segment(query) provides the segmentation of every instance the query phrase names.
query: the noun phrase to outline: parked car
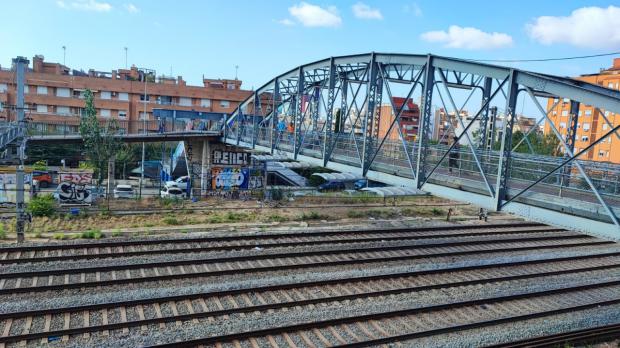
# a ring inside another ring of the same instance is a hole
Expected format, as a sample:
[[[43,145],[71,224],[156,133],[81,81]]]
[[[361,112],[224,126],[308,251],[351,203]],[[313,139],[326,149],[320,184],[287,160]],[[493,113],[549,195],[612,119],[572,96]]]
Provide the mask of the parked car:
[[[386,185],[382,183],[378,182],[370,181],[366,179],[360,179],[362,180],[357,180],[354,184],[353,188],[356,190],[360,190],[367,187],[371,188],[374,187],[385,187]]]
[[[113,196],[115,199],[124,198],[130,198],[130,199],[135,197],[135,192],[132,186],[130,185],[126,185],[120,184],[115,187],[113,192]]]
[[[187,176],[182,176],[173,181],[169,181],[165,182],[165,185],[169,187],[177,187],[184,191],[186,191],[188,186],[189,181],[189,177]]]
[[[165,185],[161,190],[159,195],[163,198],[183,199],[184,197],[184,192],[178,187]]]
[[[52,177],[50,173],[49,172],[41,171],[34,171],[33,170],[32,175],[33,182],[36,181],[38,187],[45,188],[49,187],[52,183]]]
[[[334,181],[329,181],[322,184],[318,186],[318,191],[322,192],[327,191],[335,191],[344,190],[346,185],[342,182]]]

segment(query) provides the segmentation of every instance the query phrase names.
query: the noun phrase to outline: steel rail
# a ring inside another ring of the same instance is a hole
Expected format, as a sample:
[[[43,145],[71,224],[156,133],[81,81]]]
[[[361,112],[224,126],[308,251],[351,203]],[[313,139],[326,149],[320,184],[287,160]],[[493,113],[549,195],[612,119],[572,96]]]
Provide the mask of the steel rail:
[[[176,266],[197,264],[231,262],[281,258],[288,258],[342,254],[350,254],[370,252],[378,252],[437,248],[454,247],[487,244],[499,244],[514,243],[535,242],[570,239],[594,239],[596,237],[581,235],[562,236],[522,237],[518,238],[490,239],[471,241],[466,241],[422,244],[369,247],[353,249],[338,249],[291,252],[225,257],[213,257],[167,261],[158,261],[108,266],[75,267],[63,269],[59,269],[4,273],[0,273],[0,279],[9,279],[31,277],[42,277],[54,275],[65,275],[137,269],[146,268]],[[587,245],[616,244],[612,241],[597,240]],[[559,244],[559,246],[569,246],[572,244]]]
[[[206,237],[151,239],[139,240],[110,241],[83,243],[71,243],[52,245],[42,245],[20,246],[0,247],[0,252],[12,252],[43,251],[52,249],[59,250],[82,248],[109,247],[140,245],[146,245],[168,243],[219,242],[243,240],[249,240],[272,239],[294,237],[335,236],[352,233],[361,234],[409,232],[446,231],[464,229],[462,230],[493,228],[538,227],[549,226],[541,223],[531,222],[525,222],[521,223],[502,223],[478,225],[455,225],[424,227],[411,227],[380,229],[338,230],[331,230],[311,232],[278,233],[260,234],[240,234],[232,236],[210,236]]]
[[[448,309],[526,299],[555,295],[620,285],[620,280],[614,281],[575,286],[495,297],[490,297],[472,300],[383,312],[303,323],[242,332],[183,341],[151,346],[155,347],[185,347],[201,345],[210,345],[223,342],[239,341],[255,337],[261,337],[283,333],[294,332],[317,328],[324,328],[338,325],[412,315]],[[413,339],[501,324],[516,321],[531,319],[603,306],[620,304],[620,297],[614,299],[573,306],[569,306],[557,309],[501,318],[473,323],[428,330],[420,332],[399,335],[342,345],[339,347],[364,347]]]
[[[565,247],[576,247],[615,244],[614,242],[592,242],[560,245],[514,247],[510,248],[491,248],[485,249],[434,253],[436,254],[403,255],[372,258],[361,258],[331,261],[322,261],[272,266],[263,266],[250,268],[206,271],[190,273],[182,273],[134,278],[126,278],[113,280],[80,282],[65,284],[48,285],[19,288],[8,288],[0,289],[0,295],[9,295],[13,294],[52,291],[117,285],[194,278],[265,272],[269,272],[307,268],[337,266],[353,264],[375,263],[425,259],[439,257],[449,257],[482,254],[490,254],[500,252],[514,252],[547,249],[557,249]],[[620,255],[620,252],[611,252],[578,257],[584,257],[615,256]],[[199,264],[194,260],[190,260],[188,264]],[[213,259],[213,263],[217,263],[219,259]],[[166,267],[156,265],[152,267]]]
[[[620,324],[612,324],[603,326],[554,334],[543,336],[539,336],[528,339],[502,343],[500,344],[487,346],[486,348],[515,348],[528,347],[532,348],[541,347],[548,347],[552,346],[563,347],[567,344],[580,344],[598,342],[608,339],[615,339],[620,337]]]
[[[247,244],[243,245],[205,246],[196,246],[192,247],[168,249],[162,248],[146,250],[101,253],[93,254],[77,254],[39,257],[24,257],[0,259],[0,265],[42,262],[49,262],[73,260],[86,260],[108,258],[128,257],[149,255],[154,254],[169,254],[210,252],[229,251],[260,248],[264,249],[269,248],[277,248],[307,246],[331,244],[353,244],[379,242],[418,240],[466,237],[542,233],[566,232],[555,237],[558,238],[588,238],[583,235],[578,235],[560,228],[546,228],[541,230],[534,229],[510,231],[471,232],[440,235],[421,235],[385,236],[366,238],[330,239],[307,241],[297,241]],[[395,233],[404,233],[408,234],[417,232],[392,232]],[[377,234],[384,233],[379,231]]]
[[[232,308],[215,311],[208,311],[146,319],[134,320],[123,323],[106,324],[46,332],[22,334],[4,337],[0,337],[0,343],[4,343],[48,337],[69,335],[92,332],[119,329],[175,321],[181,321],[251,312],[311,305],[316,304],[354,300],[371,297],[378,297],[433,290],[482,284],[495,283],[587,272],[620,268],[620,263],[615,264],[524,274],[494,277],[461,281],[406,287],[375,291],[368,291],[360,293],[322,297],[306,300],[292,301]],[[415,271],[381,275],[285,284],[270,286],[198,293],[193,294],[125,301],[111,303],[80,306],[0,314],[0,319],[11,319],[106,309],[167,302],[189,300],[208,297],[223,297],[251,293],[304,288],[329,285],[342,285],[355,282],[374,280],[394,279],[404,277],[411,277],[429,274],[423,271],[419,272]],[[441,270],[432,274],[448,273],[471,270],[468,267]],[[484,269],[506,267],[508,263],[492,267],[484,267]]]

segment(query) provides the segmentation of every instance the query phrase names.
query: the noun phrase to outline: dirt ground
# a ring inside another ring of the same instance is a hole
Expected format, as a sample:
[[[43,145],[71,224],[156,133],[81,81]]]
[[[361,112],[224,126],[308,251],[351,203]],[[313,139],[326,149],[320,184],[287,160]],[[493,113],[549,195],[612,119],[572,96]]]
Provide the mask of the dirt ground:
[[[212,197],[196,202],[185,201],[178,203],[155,199],[116,201],[110,202],[109,211],[106,204],[102,204],[98,207],[80,207],[80,214],[60,213],[53,217],[35,217],[32,223],[27,225],[27,239],[47,239],[100,238],[121,235],[125,230],[134,228],[181,227],[196,225],[223,225],[237,223],[272,224],[298,222],[326,222],[341,221],[345,223],[373,220],[386,220],[408,218],[425,218],[445,220],[449,210],[452,220],[477,218],[478,207],[430,196],[421,196],[402,198],[397,200],[372,197],[322,197],[297,197],[267,206],[257,200],[228,200]],[[4,241],[9,242],[15,238],[14,229],[14,220],[4,220]]]

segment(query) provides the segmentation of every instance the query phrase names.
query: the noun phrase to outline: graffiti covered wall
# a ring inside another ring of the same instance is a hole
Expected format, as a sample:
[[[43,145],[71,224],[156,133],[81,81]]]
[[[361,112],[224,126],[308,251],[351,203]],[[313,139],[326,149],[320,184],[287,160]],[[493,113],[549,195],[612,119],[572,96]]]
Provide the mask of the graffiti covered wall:
[[[88,186],[92,181],[93,172],[61,172],[59,175],[59,184],[57,188],[55,196],[60,203],[89,204],[93,202],[93,198],[92,189]]]

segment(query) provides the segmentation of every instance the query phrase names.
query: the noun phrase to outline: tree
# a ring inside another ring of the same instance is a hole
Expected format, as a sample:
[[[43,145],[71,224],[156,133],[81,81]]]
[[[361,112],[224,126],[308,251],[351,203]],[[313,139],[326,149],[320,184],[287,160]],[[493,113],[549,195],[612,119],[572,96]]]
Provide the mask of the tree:
[[[97,186],[100,186],[103,181],[109,160],[114,156],[119,149],[121,144],[120,140],[115,137],[118,130],[118,123],[114,120],[109,120],[102,125],[97,118],[93,93],[88,89],[84,93],[85,99],[85,112],[80,121],[80,133],[82,137],[86,156],[89,162],[95,168],[97,180]]]

